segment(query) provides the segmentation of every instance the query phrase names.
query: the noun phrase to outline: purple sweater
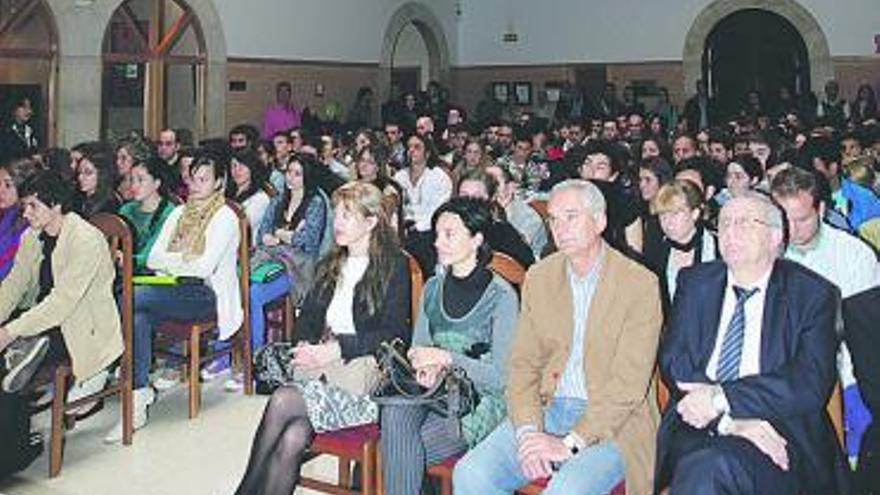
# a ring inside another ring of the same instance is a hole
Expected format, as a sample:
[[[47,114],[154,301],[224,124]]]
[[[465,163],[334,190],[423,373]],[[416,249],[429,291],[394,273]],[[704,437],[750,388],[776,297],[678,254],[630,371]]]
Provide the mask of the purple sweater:
[[[0,280],[4,279],[11,269],[16,253],[18,249],[21,237],[28,225],[26,221],[21,217],[19,205],[16,205],[4,210],[0,210]]]

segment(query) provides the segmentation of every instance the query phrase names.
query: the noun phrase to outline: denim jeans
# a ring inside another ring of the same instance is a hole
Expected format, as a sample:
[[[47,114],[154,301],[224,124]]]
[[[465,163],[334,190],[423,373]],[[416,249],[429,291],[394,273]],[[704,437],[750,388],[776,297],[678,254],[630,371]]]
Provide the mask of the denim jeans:
[[[265,314],[264,307],[269,303],[290,292],[291,286],[292,288],[290,277],[286,272],[278,277],[268,282],[263,283],[259,282],[250,282],[250,305],[251,337],[252,349],[255,351],[264,345],[266,340],[265,329]]]
[[[144,286],[135,286],[134,299],[133,365],[134,389],[142,388],[149,385],[149,375],[152,358],[152,339],[154,327],[165,320],[195,320],[213,318],[216,313],[216,301],[214,291],[206,285]]]
[[[453,482],[455,494],[507,495],[529,482],[522,471],[518,458],[518,445],[514,428],[510,420],[505,420],[487,437],[463,457],[455,466]],[[619,451],[611,441],[605,441],[584,449],[564,463],[551,479],[544,494],[549,495],[577,494],[582,495],[606,495],[623,479],[625,466]],[[544,426],[547,433],[559,436],[567,435],[588,408],[586,401],[570,398],[554,398],[544,412]]]

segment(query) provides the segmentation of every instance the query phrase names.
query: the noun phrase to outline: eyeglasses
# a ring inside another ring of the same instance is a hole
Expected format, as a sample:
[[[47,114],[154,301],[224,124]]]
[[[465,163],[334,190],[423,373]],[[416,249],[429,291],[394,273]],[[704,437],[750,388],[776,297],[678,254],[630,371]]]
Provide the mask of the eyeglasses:
[[[760,225],[767,227],[774,227],[774,225],[762,219],[753,217],[728,217],[719,219],[718,224],[719,231],[726,230],[751,230]]]

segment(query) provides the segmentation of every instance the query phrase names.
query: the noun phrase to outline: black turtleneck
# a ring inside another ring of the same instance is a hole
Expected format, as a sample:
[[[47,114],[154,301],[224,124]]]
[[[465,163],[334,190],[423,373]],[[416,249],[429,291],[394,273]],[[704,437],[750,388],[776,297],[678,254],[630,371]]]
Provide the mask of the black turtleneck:
[[[492,278],[492,273],[486,266],[479,266],[464,278],[457,278],[450,270],[444,280],[443,295],[443,309],[449,317],[457,319],[463,317],[474,307],[485,291]]]
[[[58,237],[50,235],[45,232],[41,232],[39,237],[42,242],[42,250],[43,258],[40,266],[39,277],[39,293],[37,298],[37,302],[42,301],[51,291],[54,286],[54,278],[52,266],[52,255],[57,243]]]

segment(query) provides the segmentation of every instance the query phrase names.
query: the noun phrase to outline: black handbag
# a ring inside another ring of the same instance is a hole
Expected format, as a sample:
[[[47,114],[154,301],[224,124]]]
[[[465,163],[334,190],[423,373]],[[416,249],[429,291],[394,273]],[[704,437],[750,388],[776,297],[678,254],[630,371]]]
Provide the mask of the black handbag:
[[[372,400],[382,407],[426,407],[446,419],[448,432],[459,437],[461,433],[461,418],[471,413],[477,408],[480,398],[475,386],[463,368],[453,365],[444,368],[431,388],[425,388],[418,383],[414,369],[406,356],[407,345],[400,339],[396,339],[381,343],[376,355],[379,372],[379,380],[371,395]]]

